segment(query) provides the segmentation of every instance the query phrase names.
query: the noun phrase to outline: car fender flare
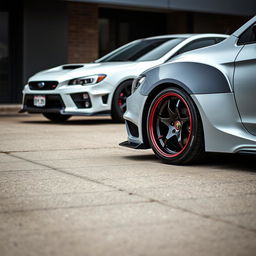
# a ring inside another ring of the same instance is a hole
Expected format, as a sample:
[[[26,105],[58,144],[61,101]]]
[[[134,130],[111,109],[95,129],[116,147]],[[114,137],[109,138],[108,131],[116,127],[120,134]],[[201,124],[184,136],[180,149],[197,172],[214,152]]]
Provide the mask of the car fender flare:
[[[147,78],[144,83],[140,89],[140,94],[147,96],[155,89],[161,85],[166,84],[171,84],[176,85],[184,89],[187,93],[192,94],[202,94],[225,93],[231,93],[230,84],[227,78],[220,70],[213,66],[207,64],[191,62],[175,62],[173,63],[169,63],[159,66],[144,73]]]

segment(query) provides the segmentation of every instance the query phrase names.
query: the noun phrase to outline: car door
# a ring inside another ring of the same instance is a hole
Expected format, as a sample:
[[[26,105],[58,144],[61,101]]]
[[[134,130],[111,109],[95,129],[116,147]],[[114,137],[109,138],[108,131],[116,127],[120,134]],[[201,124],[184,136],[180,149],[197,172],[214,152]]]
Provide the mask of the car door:
[[[238,109],[243,123],[247,130],[254,135],[256,135],[256,23],[248,28],[239,38],[237,44],[243,46],[237,57],[235,61],[234,84],[234,91]]]

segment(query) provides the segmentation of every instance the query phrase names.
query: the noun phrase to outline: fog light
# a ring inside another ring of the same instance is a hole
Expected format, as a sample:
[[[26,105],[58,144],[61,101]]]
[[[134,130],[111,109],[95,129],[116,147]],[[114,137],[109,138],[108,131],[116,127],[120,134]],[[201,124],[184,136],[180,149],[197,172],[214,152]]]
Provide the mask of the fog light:
[[[85,103],[85,108],[89,108],[90,107],[90,103],[91,102],[87,101]]]
[[[88,93],[83,93],[82,97],[84,98],[82,99],[86,99],[84,100],[89,99],[89,97]]]
[[[84,108],[90,108],[92,107],[92,103],[91,102],[89,93],[85,92],[86,93],[79,93],[71,94],[72,99],[74,102],[77,108],[81,109]]]

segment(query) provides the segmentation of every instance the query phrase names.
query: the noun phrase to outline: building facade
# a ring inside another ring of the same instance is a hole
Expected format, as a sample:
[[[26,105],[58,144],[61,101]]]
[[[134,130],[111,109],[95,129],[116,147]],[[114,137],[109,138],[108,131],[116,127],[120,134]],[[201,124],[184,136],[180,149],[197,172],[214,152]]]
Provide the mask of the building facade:
[[[136,39],[155,35],[179,33],[201,33],[208,32],[231,33],[256,13],[256,0],[217,0],[213,1],[209,0],[76,0],[40,0],[36,1],[30,0],[24,0],[13,3],[2,1],[0,5],[0,103],[20,103],[22,89],[28,78],[38,71],[67,63],[80,63],[91,62],[119,46]]]

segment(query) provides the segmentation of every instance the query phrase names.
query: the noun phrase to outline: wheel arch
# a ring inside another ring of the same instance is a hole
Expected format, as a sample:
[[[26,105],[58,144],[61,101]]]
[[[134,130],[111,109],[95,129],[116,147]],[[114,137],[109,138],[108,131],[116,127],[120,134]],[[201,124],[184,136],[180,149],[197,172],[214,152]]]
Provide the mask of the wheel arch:
[[[113,103],[113,99],[116,92],[119,87],[124,83],[130,81],[132,82],[135,78],[129,77],[131,78],[125,78],[125,79],[118,82],[118,84],[113,91],[113,93],[111,95],[110,101],[110,105],[111,107]]]
[[[111,93],[110,97],[109,102],[111,113],[112,120],[119,123],[120,122],[124,122],[123,116],[125,109],[121,109],[121,107],[119,106],[117,106],[116,96],[119,97],[118,94],[119,94],[118,91],[122,90],[122,86],[123,84],[125,89],[131,83],[132,85],[132,81],[135,79],[131,79],[127,78],[129,79],[124,80],[121,82],[119,82],[118,87],[117,85],[114,91],[113,89],[113,93]],[[128,82],[129,84],[126,85],[124,84]],[[126,94],[129,96],[129,93]]]

